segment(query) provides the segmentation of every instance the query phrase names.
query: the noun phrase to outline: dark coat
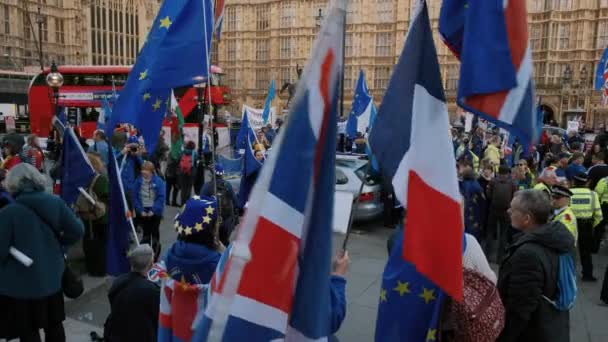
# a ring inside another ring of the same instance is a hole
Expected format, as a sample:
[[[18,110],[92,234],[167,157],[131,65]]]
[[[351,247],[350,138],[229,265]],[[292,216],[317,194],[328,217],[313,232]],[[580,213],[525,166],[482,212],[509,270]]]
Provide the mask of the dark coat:
[[[122,275],[115,279],[108,295],[111,307],[111,312],[106,322],[104,334],[107,342],[126,342],[130,341],[153,342],[157,341],[158,320],[160,301],[160,288],[155,284],[149,281],[141,275],[136,273],[130,273]]]
[[[481,186],[472,172],[463,175],[462,179],[459,182],[460,191],[464,199],[464,215],[465,231],[470,234],[479,239],[483,224],[486,220],[486,204],[485,193]]]
[[[571,233],[559,222],[553,222],[540,227],[528,233],[522,234],[516,242],[508,248],[506,257],[501,265],[497,287],[506,310],[506,325],[499,338],[499,342],[516,341],[524,341],[537,342],[549,341],[554,342],[569,341],[569,311],[557,311],[543,296],[554,299],[556,294],[557,288],[558,255],[571,252],[574,247],[574,239]]]
[[[69,207],[58,197],[39,191],[30,191],[16,195],[16,203],[9,204],[0,210],[0,274],[4,280],[0,284],[0,295],[16,298],[26,298],[30,299],[43,298],[58,292],[61,287],[61,280],[64,268],[63,248],[77,242],[83,236],[84,226]],[[25,267],[8,254],[11,246],[22,252],[34,261],[30,267]]]

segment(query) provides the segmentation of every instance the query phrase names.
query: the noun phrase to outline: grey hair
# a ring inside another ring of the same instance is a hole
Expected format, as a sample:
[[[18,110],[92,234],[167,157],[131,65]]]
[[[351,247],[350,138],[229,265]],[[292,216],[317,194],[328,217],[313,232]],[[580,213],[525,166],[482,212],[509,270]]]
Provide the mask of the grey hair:
[[[521,207],[531,215],[535,223],[540,224],[546,224],[549,220],[552,210],[551,202],[546,194],[541,190],[527,189],[529,190],[521,190],[516,192],[515,196],[520,202]]]
[[[152,248],[149,244],[142,244],[135,247],[129,252],[128,257],[132,271],[140,273],[146,272],[153,262],[154,256],[154,252]]]
[[[35,167],[27,163],[21,163],[10,169],[6,178],[5,183],[7,190],[11,193],[17,193],[28,190],[40,191],[44,191],[47,183],[47,180],[44,175],[39,172]]]

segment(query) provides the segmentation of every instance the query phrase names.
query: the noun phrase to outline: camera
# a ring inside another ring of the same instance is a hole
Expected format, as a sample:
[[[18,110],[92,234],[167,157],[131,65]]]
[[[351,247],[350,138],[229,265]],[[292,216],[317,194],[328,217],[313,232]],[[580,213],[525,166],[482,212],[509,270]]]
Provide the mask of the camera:
[[[129,147],[129,151],[133,153],[136,153],[138,150],[138,146],[136,145],[132,145]]]

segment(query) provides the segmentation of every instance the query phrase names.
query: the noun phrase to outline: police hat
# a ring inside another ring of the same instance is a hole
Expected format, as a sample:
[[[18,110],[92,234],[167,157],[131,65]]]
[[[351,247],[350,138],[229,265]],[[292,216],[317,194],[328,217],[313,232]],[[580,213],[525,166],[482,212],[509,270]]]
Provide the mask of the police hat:
[[[576,175],[573,178],[575,182],[585,184],[583,183],[587,183],[588,179],[587,175],[584,173],[580,173]]]
[[[556,197],[566,197],[570,198],[573,194],[569,189],[563,186],[559,185],[554,185],[551,190],[553,196]]]

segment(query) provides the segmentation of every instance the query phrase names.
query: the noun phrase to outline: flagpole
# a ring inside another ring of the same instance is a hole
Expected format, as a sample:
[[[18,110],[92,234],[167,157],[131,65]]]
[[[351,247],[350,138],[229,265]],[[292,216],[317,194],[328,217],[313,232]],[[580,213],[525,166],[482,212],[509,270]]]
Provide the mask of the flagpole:
[[[348,242],[352,229],[354,214],[360,201],[361,194],[362,194],[365,183],[369,174],[370,174],[371,168],[372,163],[370,158],[367,164],[366,170],[363,176],[360,187],[351,210],[346,234],[342,246],[342,250],[346,252]]]
[[[208,112],[210,116],[211,137],[210,138],[212,157],[212,164],[215,169],[217,156],[215,136],[216,130],[214,123],[214,118],[215,116],[212,110],[211,83],[211,76],[210,55],[213,45],[211,41],[209,48],[206,52],[207,85],[208,108]],[[217,217],[214,235],[217,239],[219,236],[219,223],[221,220],[221,210],[219,194],[217,192],[217,178],[215,170],[212,171],[213,190],[218,202],[217,211]],[[207,27],[207,23],[205,23],[204,28],[205,42],[207,42],[209,38]],[[209,0],[203,0],[203,17],[207,18],[205,2]],[[214,11],[216,4],[214,0]],[[204,113],[203,115],[203,123],[204,121]],[[214,18],[214,13],[212,13],[212,14]]]

